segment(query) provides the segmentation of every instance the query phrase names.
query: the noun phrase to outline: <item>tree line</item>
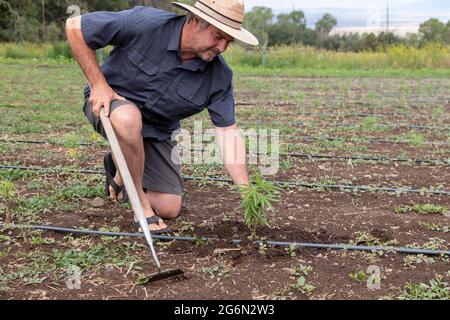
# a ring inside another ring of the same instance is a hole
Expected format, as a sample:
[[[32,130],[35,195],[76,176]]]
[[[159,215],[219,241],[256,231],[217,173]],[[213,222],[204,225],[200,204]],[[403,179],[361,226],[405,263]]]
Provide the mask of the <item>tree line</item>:
[[[445,44],[450,44],[450,21],[444,23],[436,19],[430,19],[420,25],[419,33],[401,37],[389,32],[359,34],[329,35],[330,31],[337,25],[337,19],[327,12],[315,25],[314,28],[308,28],[304,12],[300,10],[294,10],[288,13],[282,13],[275,16],[271,8],[263,7],[255,7],[245,16],[245,26],[253,32],[259,39],[262,47],[297,44],[338,51],[377,51],[393,45],[403,44],[411,46],[420,47],[427,43],[434,42]],[[114,11],[122,10],[139,5],[149,6],[174,11],[171,1],[163,0],[37,0],[0,0],[0,42],[52,42],[66,39],[63,30],[65,20],[72,14],[76,14],[78,9],[80,14],[101,10]],[[187,1],[192,4],[195,0]]]
[[[7,42],[51,42],[65,39],[64,30],[65,20],[71,15],[103,10],[108,11],[118,11],[127,9],[138,5],[149,6],[169,10],[173,10],[170,1],[164,0],[0,0],[0,41]]]
[[[321,19],[315,23],[315,28],[308,28],[304,12],[300,10],[295,10],[289,13],[283,13],[276,16],[273,13],[272,9],[265,7],[254,7],[251,12],[247,12],[245,23],[246,27],[253,31],[260,41],[263,47],[285,45],[297,44],[338,51],[377,51],[393,45],[406,45],[420,47],[428,43],[435,43],[450,44],[450,20],[445,24],[437,19],[431,18],[420,25],[419,32],[410,34],[405,37],[398,36],[391,32],[382,32],[378,34],[371,33],[359,34],[330,35],[330,31],[337,25],[337,19],[329,13],[325,13]]]

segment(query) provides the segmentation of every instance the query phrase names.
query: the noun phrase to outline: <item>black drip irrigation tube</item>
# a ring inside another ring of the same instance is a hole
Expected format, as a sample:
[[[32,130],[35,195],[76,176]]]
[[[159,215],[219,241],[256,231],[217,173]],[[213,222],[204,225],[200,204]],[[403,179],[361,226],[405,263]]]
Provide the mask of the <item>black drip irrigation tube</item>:
[[[429,191],[425,190],[404,188],[406,189],[386,187],[357,186],[351,185],[327,184],[315,184],[296,181],[275,181],[270,182],[283,186],[294,187],[302,187],[312,189],[320,188],[343,191],[344,190],[351,190],[356,192],[360,191],[377,192],[400,193],[423,193],[433,195],[437,195],[450,196],[450,191],[445,191],[435,190]],[[31,167],[7,165],[0,165],[0,170],[17,170],[38,171],[52,173],[69,173],[92,174],[104,174],[105,170],[95,169],[57,169],[51,168]],[[232,179],[227,178],[207,177],[186,176],[182,176],[181,179],[188,181],[207,181],[216,182],[233,183]]]
[[[450,130],[450,126],[439,126],[423,125],[397,124],[393,125],[386,123],[378,123],[373,125],[374,127],[378,127],[382,128],[383,127],[395,129],[404,128],[412,129],[416,129],[443,130]],[[338,128],[345,127],[343,128],[354,127],[362,127],[362,125],[360,124],[340,123],[342,124],[336,124],[320,126],[317,126],[317,128]],[[291,125],[302,126],[306,126],[306,123],[302,121],[288,120],[285,124]],[[252,121],[248,123],[260,125],[268,122],[262,120],[260,121]],[[298,129],[299,132],[303,129]],[[283,124],[282,122],[279,124]],[[276,129],[278,128],[273,128]]]
[[[334,141],[353,142],[357,142],[345,137],[321,137],[303,136],[299,136],[288,134],[287,137],[292,138],[297,138],[302,139],[305,141]],[[5,143],[17,143],[38,144],[65,145],[61,142],[49,141],[39,141],[17,140],[8,140],[0,139],[0,142]],[[400,141],[381,139],[370,139],[367,141],[361,141],[359,142],[380,143],[389,143],[398,144],[411,143],[408,141]],[[427,142],[426,144],[437,146],[447,146],[450,144],[443,142]],[[93,143],[83,142],[78,142],[74,145],[83,146],[93,146]],[[285,156],[289,156],[290,154],[287,153],[279,155]],[[196,151],[195,149],[190,151]],[[420,161],[423,163],[426,161]],[[288,142],[284,144],[289,144]],[[395,159],[391,161],[396,161]],[[400,161],[405,161],[404,159]]]
[[[439,164],[449,162],[445,159],[419,159],[397,158],[376,157],[372,156],[344,156],[322,155],[314,155],[295,153],[291,153],[281,154],[280,155],[291,157],[307,158],[318,159],[325,159],[348,160],[353,160],[376,161],[399,162],[411,162],[419,164]]]
[[[428,255],[432,255],[436,256],[441,255],[450,255],[450,251],[446,250],[440,250],[418,249],[402,247],[370,246],[363,246],[343,244],[310,243],[294,242],[285,242],[265,240],[258,240],[253,242],[253,244],[260,245],[265,245],[283,247],[289,247],[317,249],[345,250],[356,251],[368,251],[372,252],[377,251],[392,252],[405,254]],[[13,225],[9,225],[10,228],[26,229],[30,229],[48,231],[70,234],[106,236],[115,237],[132,237],[139,238],[144,237],[144,233],[136,233],[114,232],[76,229],[70,228],[39,225],[29,225],[23,226]],[[242,240],[238,239],[210,238],[203,238],[183,236],[156,235],[152,235],[152,238],[160,240],[170,241],[174,240],[179,241],[187,241],[192,242],[199,241],[208,241],[206,242],[216,241],[225,242],[233,244],[237,244],[246,243]],[[4,227],[4,224],[0,224],[0,227]]]
[[[367,113],[345,112],[341,112],[343,113],[338,112],[332,113],[322,112],[318,112],[298,111],[300,112],[293,113],[289,113],[285,112],[284,115],[304,115],[319,116],[340,117],[344,116],[367,117],[374,117],[378,118],[393,117],[409,119],[418,119],[416,118],[425,119],[429,119],[428,117],[424,116],[413,116],[400,114],[388,113],[375,114],[373,113]],[[443,118],[443,119],[447,120],[448,118],[447,117]]]
[[[363,141],[354,141],[350,138],[342,137],[329,137],[331,136],[323,137],[304,136],[288,135],[289,138],[300,138],[306,141],[335,141],[352,142],[357,142],[382,143],[403,144],[408,144],[411,142],[407,141],[401,141],[382,139],[368,139],[367,141],[361,140]],[[450,144],[443,142],[426,142],[428,143],[423,143],[426,144],[436,146],[447,146]]]
[[[406,101],[404,105],[399,104],[391,106],[394,107],[414,108],[431,109],[437,107],[435,104],[445,103],[442,107],[446,107],[450,100],[442,99],[429,100],[423,99],[412,99]],[[275,107],[298,107],[305,104],[305,102],[311,102],[320,97],[320,95],[316,95],[314,96],[299,102],[291,101],[280,102],[274,101],[265,101],[264,104]],[[358,100],[350,100],[344,97],[337,97],[337,99],[341,98],[344,100],[339,100],[329,101],[325,100],[321,101],[321,105],[325,106],[325,105],[333,103],[344,103],[350,105],[355,105],[370,106],[374,104],[370,101]],[[235,106],[251,106],[261,104],[261,101],[237,101]],[[383,101],[384,104],[394,102],[398,102],[398,98],[396,99],[393,97],[390,99],[394,101]],[[419,105],[414,103],[426,103],[426,105]],[[380,105],[374,105],[376,106],[382,106],[381,102]]]
[[[346,156],[324,155],[316,155],[296,153],[281,153],[278,155],[285,157],[293,157],[309,159],[318,159],[353,160],[376,161],[399,162],[410,162],[420,164],[443,164],[448,163],[448,159],[428,159],[396,158],[392,158],[372,156]],[[21,140],[10,140],[0,139],[0,143],[13,143],[36,144],[65,145],[63,143],[51,141],[43,141]],[[81,146],[93,146],[93,143],[76,143],[76,145]],[[191,148],[190,151],[204,151],[204,149]],[[248,154],[258,156],[266,154],[254,153],[250,153]],[[105,147],[107,146],[105,143]]]

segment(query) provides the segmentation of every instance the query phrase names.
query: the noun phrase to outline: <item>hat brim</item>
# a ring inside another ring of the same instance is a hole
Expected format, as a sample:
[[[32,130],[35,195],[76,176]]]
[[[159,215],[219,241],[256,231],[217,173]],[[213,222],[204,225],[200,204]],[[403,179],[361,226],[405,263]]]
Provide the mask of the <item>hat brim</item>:
[[[172,5],[187,11],[191,12],[219,29],[224,32],[236,39],[247,44],[255,46],[259,45],[258,39],[251,33],[247,30],[243,28],[237,29],[231,27],[211,17],[200,10],[192,6],[182,3],[176,2],[172,2]]]

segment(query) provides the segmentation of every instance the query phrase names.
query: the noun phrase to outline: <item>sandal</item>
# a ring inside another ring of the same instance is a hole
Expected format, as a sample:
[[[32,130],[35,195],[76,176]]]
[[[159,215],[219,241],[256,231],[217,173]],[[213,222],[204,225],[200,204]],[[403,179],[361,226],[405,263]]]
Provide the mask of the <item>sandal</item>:
[[[117,170],[115,166],[111,152],[107,152],[104,156],[104,160],[105,174],[106,175],[105,182],[105,190],[106,194],[109,198],[110,192],[109,187],[111,186],[116,193],[117,197],[122,191],[122,199],[118,201],[125,203],[129,201],[128,196],[126,191],[124,187],[119,186],[115,181],[114,178],[116,174]]]
[[[163,219],[155,214],[153,216],[146,218],[148,224],[151,225],[151,224],[159,226],[159,222]],[[164,228],[166,229],[154,230],[155,231],[150,230],[151,234],[157,234],[170,233],[174,232],[174,229],[170,228]],[[132,227],[136,229],[137,232],[142,232],[139,222],[133,222],[132,225]]]

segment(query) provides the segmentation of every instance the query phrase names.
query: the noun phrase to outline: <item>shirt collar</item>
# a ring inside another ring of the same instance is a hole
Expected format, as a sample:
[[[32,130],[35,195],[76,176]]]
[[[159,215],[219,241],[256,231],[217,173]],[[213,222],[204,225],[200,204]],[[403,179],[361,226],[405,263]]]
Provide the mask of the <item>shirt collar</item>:
[[[173,32],[171,32],[171,35],[167,48],[168,51],[179,51],[179,49],[181,38],[182,29],[186,20],[186,17],[181,17],[176,23]]]
[[[179,56],[180,54],[179,50],[181,39],[182,31],[184,24],[186,20],[186,16],[183,16],[176,24],[174,30],[171,34],[167,48],[168,51],[176,51]],[[203,72],[206,68],[207,62],[199,58],[195,59],[179,67],[193,71],[199,70]]]

